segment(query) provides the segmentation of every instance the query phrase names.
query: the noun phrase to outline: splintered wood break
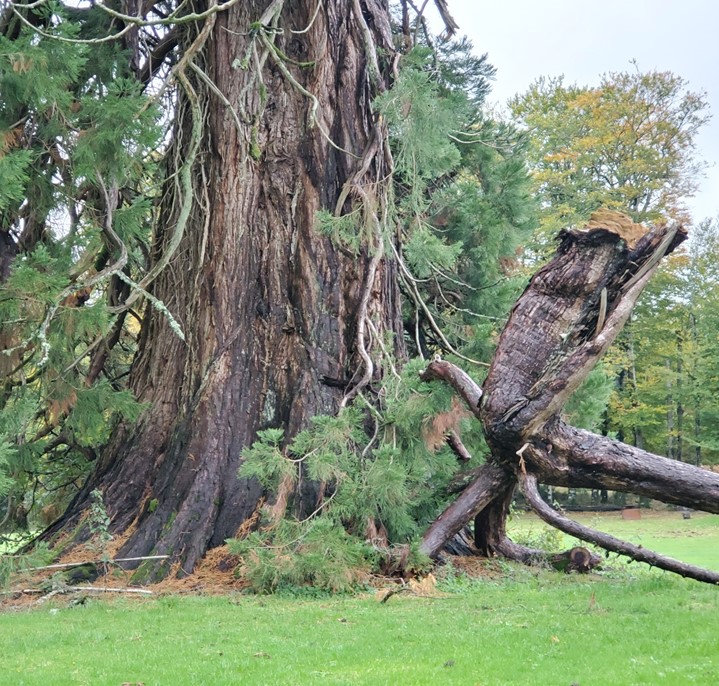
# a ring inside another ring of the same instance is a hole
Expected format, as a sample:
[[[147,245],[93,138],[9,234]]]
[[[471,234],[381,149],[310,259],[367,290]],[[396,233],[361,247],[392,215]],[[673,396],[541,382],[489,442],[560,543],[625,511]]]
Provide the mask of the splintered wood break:
[[[622,238],[630,249],[634,248],[638,242],[648,231],[647,227],[633,222],[630,217],[619,212],[604,208],[594,212],[585,226],[583,230],[588,231],[596,229],[604,229],[616,234]]]

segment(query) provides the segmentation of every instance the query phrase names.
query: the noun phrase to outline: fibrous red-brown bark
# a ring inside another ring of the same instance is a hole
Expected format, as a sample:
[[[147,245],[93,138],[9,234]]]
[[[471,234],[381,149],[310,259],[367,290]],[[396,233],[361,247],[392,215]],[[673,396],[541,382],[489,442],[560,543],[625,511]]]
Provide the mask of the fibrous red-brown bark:
[[[148,578],[157,578],[176,562],[188,573],[207,549],[233,537],[264,494],[256,480],[237,479],[242,453],[262,429],[276,426],[292,437],[316,414],[335,414],[345,392],[368,371],[357,347],[361,315],[371,318],[380,335],[391,331],[400,357],[402,341],[399,299],[392,260],[377,255],[383,244],[376,241],[357,254],[334,243],[317,230],[317,211],[333,210],[347,183],[345,210],[360,196],[381,212],[389,173],[383,129],[369,107],[388,75],[376,74],[368,53],[375,47],[391,56],[392,48],[388,8],[384,0],[364,0],[350,4],[337,0],[272,3],[282,11],[265,37],[279,48],[261,57],[266,45],[251,30],[271,4],[268,0],[247,0],[220,14],[197,62],[227,102],[221,100],[189,69],[186,76],[200,95],[204,114],[202,146],[192,173],[195,202],[178,251],[152,287],[154,294],[178,320],[186,339],[178,338],[164,314],[148,307],[143,322],[139,352],[132,368],[131,386],[140,401],[149,404],[136,426],[120,426],[88,484],[55,530],[75,522],[91,489],[100,487],[112,521],[111,532],[128,537],[118,555],[170,554],[162,569],[148,569]],[[154,245],[158,262],[179,218],[171,177],[161,212],[162,222]],[[190,104],[181,89],[178,123],[170,156],[182,164],[191,143]],[[314,507],[318,495],[309,484],[295,498],[300,513]],[[248,69],[237,66],[249,54]]]
[[[431,362],[422,378],[439,379],[452,385],[482,423],[492,454],[488,464],[424,536],[423,551],[435,556],[444,545],[443,536],[452,537],[471,518],[475,517],[475,537],[482,553],[523,557],[504,533],[507,496],[519,481],[531,484],[537,480],[547,484],[628,491],[663,501],[719,513],[719,475],[568,426],[561,418],[561,409],[623,327],[639,294],[663,257],[685,238],[683,230],[663,225],[646,232],[618,213],[601,213],[583,230],[563,231],[555,258],[536,274],[514,308],[501,337],[486,380],[481,390],[459,369],[446,361]],[[607,548],[704,581],[716,582],[716,575],[678,563],[672,565],[658,555],[641,553],[627,544],[619,547],[600,534],[588,539]],[[545,518],[550,507],[531,496],[528,502]],[[572,534],[582,528],[572,524]]]

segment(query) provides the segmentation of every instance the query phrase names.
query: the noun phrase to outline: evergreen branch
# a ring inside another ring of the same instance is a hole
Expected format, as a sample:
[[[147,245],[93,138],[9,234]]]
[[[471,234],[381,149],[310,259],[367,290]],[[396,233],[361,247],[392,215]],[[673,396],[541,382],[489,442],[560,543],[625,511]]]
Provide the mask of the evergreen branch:
[[[118,32],[101,38],[85,39],[70,38],[47,32],[34,25],[18,9],[31,9],[46,4],[48,0],[39,0],[28,5],[11,2],[10,6],[14,15],[25,25],[35,33],[49,39],[65,43],[85,45],[96,45],[116,41],[124,36],[136,27],[149,27],[185,24],[211,18],[214,20],[217,13],[227,11],[241,0],[229,0],[219,6],[213,2],[206,11],[179,16],[180,11],[184,3],[180,3],[177,9],[166,17],[148,20],[121,13],[101,3],[95,3],[94,6],[101,9],[111,16],[124,22],[125,26]]]
[[[419,305],[426,316],[432,330],[438,337],[445,350],[458,357],[473,364],[486,367],[491,366],[487,363],[472,359],[458,352],[449,342],[436,322],[427,305],[416,287],[415,280],[395,246],[391,245],[400,269],[400,273],[406,285],[412,293],[415,303]]]
[[[33,33],[37,34],[49,39],[65,43],[76,44],[91,44],[95,45],[115,41],[127,34],[133,28],[133,24],[128,24],[118,33],[109,35],[102,38],[88,39],[75,39],[46,32],[35,25],[26,18],[16,7],[23,7],[12,2],[11,6],[13,14],[25,25],[31,29]]]
[[[427,264],[431,270],[435,272],[439,276],[446,280],[451,282],[459,286],[468,290],[475,291],[480,290],[463,281],[452,277],[444,272],[431,261],[427,260]]]
[[[34,9],[45,4],[47,4],[48,0],[36,0],[35,2],[26,4],[22,3],[11,3],[14,7],[18,7],[22,9],[27,10]]]
[[[306,523],[311,520],[323,510],[326,506],[330,504],[340,490],[336,487],[328,499],[323,499],[316,509],[306,517],[298,523],[302,524]]]
[[[150,27],[183,24],[200,21],[214,16],[220,12],[225,12],[241,0],[230,0],[220,5],[213,3],[205,12],[193,12],[183,15],[179,14],[185,3],[180,4],[170,15],[156,19],[143,19],[141,15],[133,16],[119,12],[102,3],[94,3],[94,6],[102,10],[113,18],[118,19],[125,23],[125,27],[116,34],[94,39],[73,39],[43,32],[36,27],[18,12],[18,8],[23,10],[35,8],[48,3],[48,0],[39,0],[35,3],[26,4],[10,2],[13,11],[22,21],[36,32],[46,37],[69,43],[80,44],[98,44],[118,39],[134,27]],[[272,4],[277,5],[277,0]]]
[[[420,308],[418,302],[414,298],[414,294],[412,292],[411,295],[415,303],[415,342],[419,354],[422,360],[426,359],[423,352],[420,337],[419,312]]]
[[[139,17],[135,17],[121,13],[104,4],[97,4],[98,7],[114,18],[120,19],[124,22],[132,24],[142,27],[175,24],[184,24],[203,20],[214,16],[218,13],[227,11],[241,0],[229,0],[222,4],[211,3],[207,10],[198,13],[192,12],[188,14],[180,16],[179,13],[184,3],[181,3],[179,7],[166,17],[156,20],[144,20]]]
[[[374,426],[373,433],[370,439],[361,452],[361,459],[364,460],[374,444],[378,437],[381,423],[385,420],[375,405],[370,402],[360,390],[357,395],[364,403],[372,417]],[[399,385],[397,385],[395,389],[395,400],[398,400],[398,392]],[[396,427],[392,425],[392,431],[396,439]]]
[[[95,339],[83,352],[74,359],[74,361],[65,368],[62,373],[63,376],[73,369],[103,341],[105,337],[102,333],[95,338]]]
[[[505,146],[501,145],[494,145],[478,137],[482,134],[469,131],[457,131],[453,133],[448,133],[448,137],[453,141],[462,145],[471,145],[478,144],[499,152],[504,154],[508,154],[512,152],[512,146],[509,142]],[[469,138],[469,140],[464,140],[458,136],[465,136]]]
[[[458,307],[449,301],[445,295],[441,285],[436,279],[435,284],[439,293],[440,297],[446,306],[457,312],[467,314],[473,317],[487,319],[497,321],[506,322],[507,317],[497,317],[483,314],[464,308]]]
[[[50,345],[47,339],[47,332],[52,321],[62,302],[79,288],[91,288],[116,272],[123,269],[128,259],[127,249],[123,242],[113,229],[113,213],[119,194],[117,182],[113,182],[109,192],[100,173],[96,172],[98,180],[104,196],[105,204],[105,219],[103,223],[103,230],[120,249],[120,256],[113,264],[102,270],[92,277],[81,282],[69,285],[64,289],[49,308],[43,321],[34,336],[39,342],[42,355],[37,365],[41,369],[47,362],[50,351]],[[24,343],[20,347],[30,343],[31,339]]]

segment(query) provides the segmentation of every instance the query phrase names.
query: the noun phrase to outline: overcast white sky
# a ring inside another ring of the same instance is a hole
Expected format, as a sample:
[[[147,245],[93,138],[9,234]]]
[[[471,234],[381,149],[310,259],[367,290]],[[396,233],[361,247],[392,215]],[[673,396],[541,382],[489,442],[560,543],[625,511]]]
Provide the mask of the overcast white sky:
[[[630,70],[633,58],[643,72],[654,69],[672,71],[686,80],[691,90],[706,93],[713,117],[698,138],[698,153],[710,165],[697,196],[687,202],[696,220],[719,216],[719,0],[605,0],[598,2],[575,0],[448,0],[450,11],[459,24],[461,33],[469,36],[479,54],[487,52],[489,60],[498,70],[490,101],[504,102],[513,95],[524,90],[538,77],[564,74],[566,83],[596,85],[602,72]]]

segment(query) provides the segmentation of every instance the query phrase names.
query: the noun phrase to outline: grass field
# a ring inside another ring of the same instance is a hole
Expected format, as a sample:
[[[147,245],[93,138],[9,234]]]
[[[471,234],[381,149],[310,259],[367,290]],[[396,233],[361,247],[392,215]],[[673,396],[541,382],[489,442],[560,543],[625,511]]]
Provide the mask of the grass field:
[[[250,684],[255,685],[355,684],[378,685],[481,684],[485,686],[508,684],[608,686],[643,684],[719,684],[719,589],[637,566],[616,565],[604,575],[567,576],[500,563],[494,575],[473,579],[443,570],[438,571],[440,597],[418,597],[399,593],[381,605],[372,592],[353,596],[315,599],[234,595],[222,597],[164,597],[143,601],[90,599],[83,605],[70,607],[66,598],[53,605],[54,599],[34,610],[0,614],[1,684],[56,686],[82,684],[97,686],[141,683],[147,686]],[[666,545],[663,552],[697,554],[696,563],[716,562],[719,517],[704,516],[685,521],[669,515],[627,523],[616,517],[602,517],[602,528],[648,544]],[[531,531],[538,523],[522,516],[512,526]]]

